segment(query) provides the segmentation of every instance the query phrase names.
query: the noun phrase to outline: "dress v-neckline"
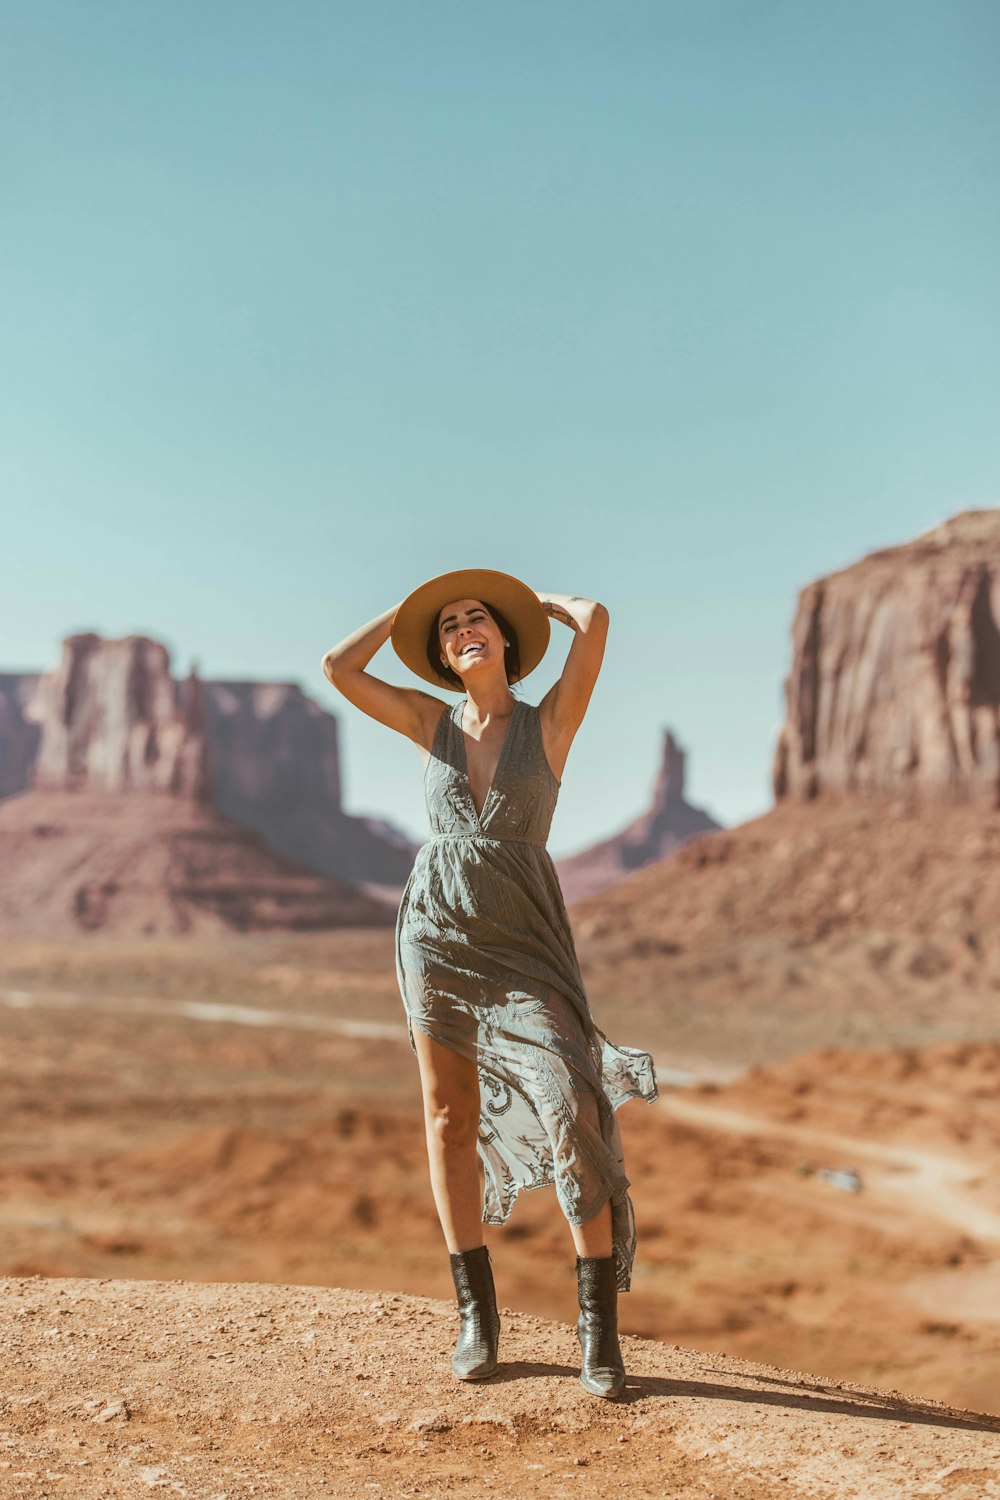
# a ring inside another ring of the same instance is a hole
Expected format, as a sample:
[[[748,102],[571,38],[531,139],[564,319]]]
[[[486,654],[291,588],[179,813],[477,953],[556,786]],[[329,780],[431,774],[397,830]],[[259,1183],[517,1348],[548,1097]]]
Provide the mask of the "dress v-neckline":
[[[453,714],[453,722],[459,737],[463,776],[470,806],[478,828],[482,831],[494,790],[499,780],[505,761],[511,739],[512,728],[518,709],[522,706],[521,701],[516,699],[507,723],[503,741],[494,774],[484,800],[481,812],[477,811],[469,777],[466,743],[466,736],[462,723],[464,708],[469,698],[465,698],[456,706],[457,712]]]

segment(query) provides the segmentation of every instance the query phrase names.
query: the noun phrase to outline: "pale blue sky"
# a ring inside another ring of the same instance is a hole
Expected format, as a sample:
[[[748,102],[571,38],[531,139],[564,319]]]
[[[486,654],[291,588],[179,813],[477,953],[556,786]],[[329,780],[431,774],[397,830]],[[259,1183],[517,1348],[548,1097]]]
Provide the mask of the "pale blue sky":
[[[992,0],[725,0],[529,0],[369,0],[149,5],[8,0],[0,12],[2,233],[0,666],[45,667],[69,630],[152,633],[170,643],[180,672],[196,657],[205,675],[295,678],[342,717],[348,805],[423,831],[419,760],[413,747],[341,704],[318,670],[325,647],[438,571],[477,564],[515,572],[537,587],[603,598],[614,617],[605,673],[568,766],[552,847],[562,853],[612,831],[645,804],[665,724],[690,751],[690,796],[730,822],[765,810],[796,591],[813,576],[925,529],[959,508],[1000,503],[997,441],[1000,10]],[[558,653],[524,685],[534,702],[550,683],[569,637],[557,630]],[[407,673],[386,650],[372,668],[401,683]]]

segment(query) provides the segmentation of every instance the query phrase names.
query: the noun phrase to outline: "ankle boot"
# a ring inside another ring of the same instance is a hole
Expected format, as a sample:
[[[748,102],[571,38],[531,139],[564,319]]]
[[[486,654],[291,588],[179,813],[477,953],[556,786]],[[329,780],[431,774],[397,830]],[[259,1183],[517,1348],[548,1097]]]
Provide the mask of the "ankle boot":
[[[616,1399],[625,1389],[625,1372],[617,1333],[617,1288],[615,1260],[613,1256],[604,1258],[577,1257],[577,1274],[580,1311],[577,1328],[583,1356],[580,1382],[587,1391],[602,1398]]]
[[[481,1246],[473,1250],[450,1255],[451,1268],[457,1296],[460,1319],[460,1330],[452,1360],[452,1373],[460,1380],[478,1380],[492,1375],[497,1367],[497,1349],[500,1326],[488,1248]]]

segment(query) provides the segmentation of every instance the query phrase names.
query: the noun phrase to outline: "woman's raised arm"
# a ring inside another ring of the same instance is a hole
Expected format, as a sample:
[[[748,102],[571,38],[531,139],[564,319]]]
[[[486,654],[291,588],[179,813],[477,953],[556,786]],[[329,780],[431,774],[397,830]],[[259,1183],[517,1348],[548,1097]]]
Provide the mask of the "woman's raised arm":
[[[371,717],[409,738],[426,750],[430,750],[441,712],[446,706],[444,701],[420,690],[396,687],[368,673],[364,668],[390,636],[397,605],[378,617],[346,637],[326,653],[322,663],[324,675],[345,698]]]
[[[561,675],[539,704],[539,714],[546,753],[555,776],[560,778],[573,739],[583,720],[602,664],[610,617],[607,608],[601,603],[578,596],[566,596],[548,592],[537,592],[544,611],[574,631],[574,637]]]

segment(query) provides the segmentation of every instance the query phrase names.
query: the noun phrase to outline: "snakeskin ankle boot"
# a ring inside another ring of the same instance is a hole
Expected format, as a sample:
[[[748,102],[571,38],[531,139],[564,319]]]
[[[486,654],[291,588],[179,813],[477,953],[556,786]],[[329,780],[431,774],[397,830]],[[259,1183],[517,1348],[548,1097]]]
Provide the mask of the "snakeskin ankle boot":
[[[486,1245],[472,1250],[450,1255],[451,1268],[457,1296],[460,1319],[460,1330],[452,1360],[452,1372],[458,1379],[471,1381],[486,1378],[497,1370],[497,1349],[500,1326],[489,1254]]]
[[[615,1399],[623,1393],[625,1386],[625,1372],[617,1333],[617,1285],[615,1260],[613,1256],[604,1258],[577,1257],[577,1274],[580,1311],[577,1328],[583,1356],[580,1383],[589,1393],[607,1399]]]

